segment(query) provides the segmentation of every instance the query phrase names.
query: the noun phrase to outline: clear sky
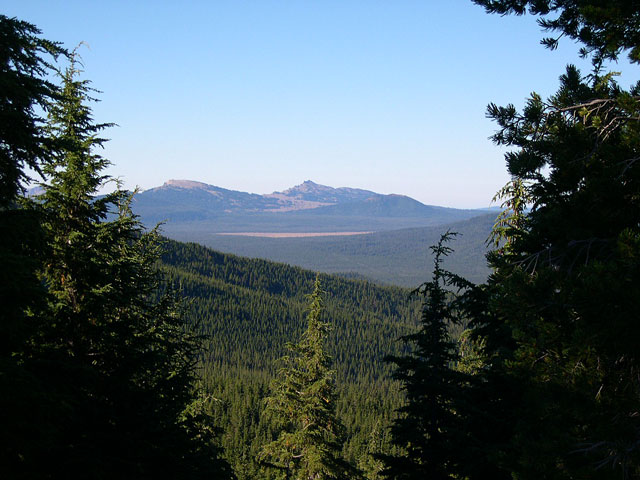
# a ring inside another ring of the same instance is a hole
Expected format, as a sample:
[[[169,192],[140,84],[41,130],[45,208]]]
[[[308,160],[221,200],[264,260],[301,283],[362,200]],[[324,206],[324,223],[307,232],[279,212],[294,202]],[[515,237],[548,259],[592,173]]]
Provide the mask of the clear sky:
[[[488,102],[521,105],[532,90],[548,97],[557,88],[557,78],[570,61],[588,70],[589,64],[578,60],[578,47],[566,39],[554,53],[538,44],[542,34],[533,17],[503,17],[487,14],[469,0],[261,0],[111,1],[4,0],[1,12],[36,24],[46,38],[62,42],[68,48],[86,42],[80,50],[85,66],[85,75],[101,93],[93,111],[96,121],[118,123],[104,135],[111,139],[103,153],[113,164],[108,173],[121,178],[127,187],[152,188],[171,178],[197,180],[226,188],[259,193],[282,190],[308,179],[335,187],[346,186],[407,195],[428,204],[473,208],[487,206],[495,192],[507,181],[502,152],[488,140],[496,126],[484,116]],[[624,64],[621,82],[624,87],[637,79],[637,68]]]

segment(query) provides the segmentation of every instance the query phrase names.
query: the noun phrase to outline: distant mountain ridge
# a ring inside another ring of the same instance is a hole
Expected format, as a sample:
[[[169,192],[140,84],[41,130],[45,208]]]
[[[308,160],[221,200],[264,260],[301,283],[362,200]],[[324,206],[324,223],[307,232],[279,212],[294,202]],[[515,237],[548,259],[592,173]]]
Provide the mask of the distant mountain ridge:
[[[456,253],[449,260],[452,269],[474,281],[483,281],[488,272],[484,259],[486,248],[485,242],[497,215],[495,211],[458,209],[427,205],[405,195],[381,194],[366,190],[346,187],[336,188],[318,184],[310,180],[280,192],[263,195],[232,190],[192,180],[169,180],[161,186],[136,194],[132,207],[145,225],[151,227],[162,222],[161,230],[165,236],[176,240],[196,242],[227,252],[251,257],[266,258],[319,271],[361,276],[383,283],[412,286],[424,281],[430,267],[427,258],[430,245],[436,243],[441,233],[451,228],[464,234],[456,243]]]
[[[345,203],[361,201],[383,195],[370,191],[345,187],[335,188],[318,184],[309,180],[281,192],[261,195],[227,189],[197,181],[170,179],[161,186],[147,190],[138,195],[138,203],[144,202],[147,198],[151,198],[154,202],[171,203],[175,205],[187,204],[191,205],[195,202],[200,202],[202,207],[207,207],[211,213],[245,213],[268,212],[282,212],[304,210]]]
[[[244,232],[253,227],[263,229],[273,228],[277,231],[286,231],[289,227],[295,231],[306,231],[310,228],[318,228],[322,231],[347,231],[356,228],[368,231],[431,225],[465,219],[482,214],[475,210],[463,210],[425,205],[407,196],[394,194],[381,194],[367,190],[344,187],[336,188],[318,184],[309,180],[283,191],[262,195],[232,190],[192,180],[168,180],[162,186],[150,189],[135,196],[133,205],[134,211],[149,225],[161,222],[173,223],[204,222],[208,224],[207,228],[217,232],[238,231],[240,223]]]

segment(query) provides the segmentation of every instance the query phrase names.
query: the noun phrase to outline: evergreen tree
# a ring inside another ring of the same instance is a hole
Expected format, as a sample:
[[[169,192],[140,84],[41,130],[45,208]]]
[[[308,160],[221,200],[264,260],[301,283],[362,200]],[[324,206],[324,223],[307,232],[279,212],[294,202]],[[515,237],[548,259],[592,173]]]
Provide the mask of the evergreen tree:
[[[418,332],[403,337],[404,341],[414,347],[410,355],[389,357],[388,360],[398,365],[393,377],[400,381],[406,393],[406,404],[398,410],[399,415],[392,427],[393,443],[405,452],[400,456],[383,456],[386,466],[383,472],[388,479],[450,479],[460,470],[461,444],[463,434],[460,405],[461,391],[466,376],[453,368],[458,359],[454,344],[448,333],[448,324],[457,321],[456,300],[446,287],[465,288],[470,286],[465,280],[443,269],[442,261],[453,250],[444,244],[455,234],[446,232],[435,246],[431,247],[434,257],[433,279],[416,290],[423,298],[421,325]]]
[[[44,312],[49,317],[40,334],[37,345],[41,373],[46,376],[60,416],[53,425],[49,448],[26,460],[31,474],[54,478],[147,478],[165,476],[173,478],[202,478],[213,474],[230,475],[224,463],[219,460],[209,432],[202,429],[201,417],[191,405],[194,400],[194,368],[198,353],[198,339],[183,325],[176,305],[170,294],[157,299],[158,281],[155,265],[160,254],[157,233],[146,233],[129,209],[131,195],[121,190],[99,197],[98,192],[108,179],[102,172],[109,162],[94,151],[106,141],[98,135],[108,125],[93,123],[89,105],[91,90],[87,81],[77,79],[80,72],[77,54],[73,51],[68,69],[61,74],[62,84],[61,95],[49,107],[48,132],[56,149],[43,169],[50,182],[42,185],[46,192],[29,206],[42,218],[46,244],[46,260],[42,266],[41,277],[46,287],[48,303]]]
[[[308,325],[299,343],[286,345],[292,354],[283,358],[284,363],[271,387],[271,394],[266,400],[265,414],[269,420],[273,421],[277,430],[277,438],[263,447],[259,455],[260,462],[277,471],[276,478],[296,480],[356,478],[357,472],[339,456],[343,432],[343,427],[336,417],[335,373],[331,368],[331,359],[324,349],[325,338],[329,330],[329,324],[320,320],[324,307],[319,279],[316,278],[307,319]]]
[[[0,94],[0,208],[5,209],[15,201],[18,194],[24,191],[24,181],[30,179],[24,169],[28,167],[39,173],[42,164],[48,157],[46,150],[48,139],[43,130],[44,120],[38,110],[47,108],[48,102],[57,95],[58,87],[46,78],[52,71],[52,66],[49,62],[65,52],[57,43],[49,41],[40,37],[41,32],[33,25],[26,22],[0,15],[0,76],[2,88]]]
[[[380,422],[378,420],[373,426],[366,445],[366,449],[360,458],[358,464],[358,468],[363,472],[366,479],[369,480],[380,480],[383,478],[382,473],[384,466],[383,462],[379,457],[384,451],[384,446],[382,440],[382,434]]]
[[[8,478],[32,451],[44,449],[47,441],[49,418],[57,412],[50,404],[52,400],[47,391],[47,379],[39,375],[37,362],[32,355],[34,341],[46,319],[36,313],[43,307],[44,291],[36,273],[43,256],[43,234],[38,217],[29,211],[19,208],[19,198],[28,179],[26,167],[38,172],[49,159],[51,147],[43,128],[45,120],[40,112],[46,112],[48,102],[58,94],[57,86],[47,80],[47,75],[52,72],[50,63],[59,55],[64,55],[64,50],[57,44],[40,37],[40,31],[33,25],[0,14],[0,306],[0,443],[4,446],[0,451],[0,477]]]
[[[496,393],[502,414],[513,426],[499,430],[503,436],[490,439],[488,450],[501,470],[519,478],[636,478],[640,476],[639,369],[637,312],[640,308],[640,167],[637,161],[640,150],[640,84],[624,91],[615,81],[614,74],[604,72],[603,62],[628,50],[632,61],[638,62],[638,2],[519,2],[501,1],[477,1],[490,11],[502,13],[524,13],[527,6],[534,15],[559,14],[555,19],[543,18],[542,26],[583,42],[583,54],[593,56],[594,70],[586,77],[571,65],[561,77],[559,91],[547,101],[533,93],[521,114],[511,105],[504,107],[489,105],[488,113],[500,125],[493,141],[513,149],[505,155],[513,187],[504,191],[508,210],[495,234],[506,243],[488,257],[495,271],[483,288],[485,313],[473,319],[472,324],[486,339],[484,376],[487,390]],[[526,203],[531,207],[528,213],[514,207]],[[484,414],[497,411],[484,404]]]
[[[515,178],[528,182],[527,193],[534,205],[520,230],[510,242],[510,250],[491,256],[497,271],[491,279],[493,310],[511,330],[515,345],[509,373],[522,379],[529,403],[516,433],[520,450],[518,468],[532,477],[544,472],[551,478],[563,478],[570,472],[593,472],[597,465],[616,467],[599,470],[602,479],[619,467],[626,476],[638,474],[640,426],[636,421],[640,388],[635,373],[640,366],[634,339],[640,334],[633,315],[640,307],[639,249],[640,189],[637,158],[640,147],[638,86],[627,92],[620,89],[610,76],[583,78],[575,67],[567,67],[559,92],[546,103],[534,94],[521,116],[507,108],[490,107],[490,112],[502,127],[495,140],[520,148],[508,156],[508,168]]]

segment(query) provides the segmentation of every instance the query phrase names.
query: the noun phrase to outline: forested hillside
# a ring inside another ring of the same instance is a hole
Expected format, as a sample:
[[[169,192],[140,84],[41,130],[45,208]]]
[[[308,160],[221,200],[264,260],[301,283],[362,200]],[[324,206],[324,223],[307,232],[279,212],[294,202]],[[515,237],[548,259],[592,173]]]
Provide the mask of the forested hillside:
[[[207,363],[218,365],[242,365],[250,368],[271,370],[273,360],[282,354],[286,342],[301,332],[307,295],[311,292],[316,273],[299,268],[258,259],[248,259],[220,253],[199,245],[167,241],[167,251],[162,257],[163,269],[176,285],[180,286],[183,296],[189,299],[189,309],[200,322],[204,333],[210,338]],[[339,376],[346,380],[376,380],[390,371],[382,362],[383,355],[395,350],[396,339],[407,331],[407,325],[415,321],[417,304],[409,298],[410,290],[393,287],[382,287],[370,282],[322,275],[328,313],[335,327],[331,337],[330,347],[337,355]]]
[[[222,445],[239,478],[257,478],[256,453],[269,434],[269,426],[259,422],[263,398],[287,343],[299,337],[303,329],[308,300],[316,274],[297,267],[222,254],[196,244],[186,244],[168,240],[161,269],[173,285],[179,286],[185,300],[186,318],[197,324],[206,337],[202,368],[204,384],[215,400],[209,404],[217,424],[224,429]],[[388,444],[386,426],[395,407],[401,403],[397,386],[390,378],[390,366],[382,360],[386,355],[403,351],[400,336],[414,330],[417,321],[419,304],[408,290],[395,287],[381,287],[370,282],[321,274],[320,279],[325,294],[326,316],[333,328],[329,335],[328,352],[334,357],[339,395],[338,414],[348,430],[343,454],[355,464],[375,464],[367,449],[374,443],[379,450]]]

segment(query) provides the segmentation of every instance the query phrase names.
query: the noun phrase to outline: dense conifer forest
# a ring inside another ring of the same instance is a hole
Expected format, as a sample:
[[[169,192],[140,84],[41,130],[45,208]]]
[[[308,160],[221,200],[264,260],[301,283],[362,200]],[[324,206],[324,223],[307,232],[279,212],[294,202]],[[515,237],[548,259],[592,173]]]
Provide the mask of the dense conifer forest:
[[[222,445],[239,478],[258,478],[257,452],[270,434],[269,425],[260,419],[265,395],[287,343],[295,340],[303,332],[309,295],[313,290],[315,273],[283,264],[222,254],[196,244],[188,244],[167,240],[161,268],[170,284],[180,289],[185,299],[185,317],[200,329],[206,339],[202,363],[202,380],[208,392],[217,400],[209,405],[217,425],[223,427]],[[367,281],[320,275],[325,305],[325,319],[333,326],[327,337],[326,352],[333,357],[338,390],[337,407],[338,415],[347,428],[347,440],[343,446],[344,456],[355,465],[371,470],[378,466],[371,454],[387,449],[389,442],[387,428],[394,409],[402,403],[398,385],[390,378],[391,366],[383,360],[386,355],[403,353],[400,337],[415,330],[419,303],[409,290],[396,287],[382,287]]]
[[[131,210],[132,194],[120,188],[102,195],[109,161],[99,154],[106,124],[93,121],[91,106],[96,93],[84,77],[77,53],[44,39],[36,26],[0,14],[0,305],[0,444],[0,477],[23,479],[185,478],[309,480],[330,479],[640,479],[640,359],[638,354],[640,285],[640,84],[623,89],[607,65],[626,54],[634,68],[640,61],[640,6],[630,1],[473,0],[491,13],[540,16],[540,25],[553,36],[542,41],[552,49],[564,36],[579,42],[594,68],[587,74],[570,64],[560,76],[557,93],[546,100],[533,92],[520,113],[514,106],[488,105],[487,113],[497,124],[494,142],[509,149],[505,157],[511,180],[496,194],[504,207],[492,230],[488,280],[477,285],[447,270],[445,260],[455,249],[455,232],[444,232],[432,247],[433,267],[411,297],[408,290],[221,254],[201,246],[162,240],[156,229],[145,228]],[[30,175],[43,179],[38,197],[24,195]]]

